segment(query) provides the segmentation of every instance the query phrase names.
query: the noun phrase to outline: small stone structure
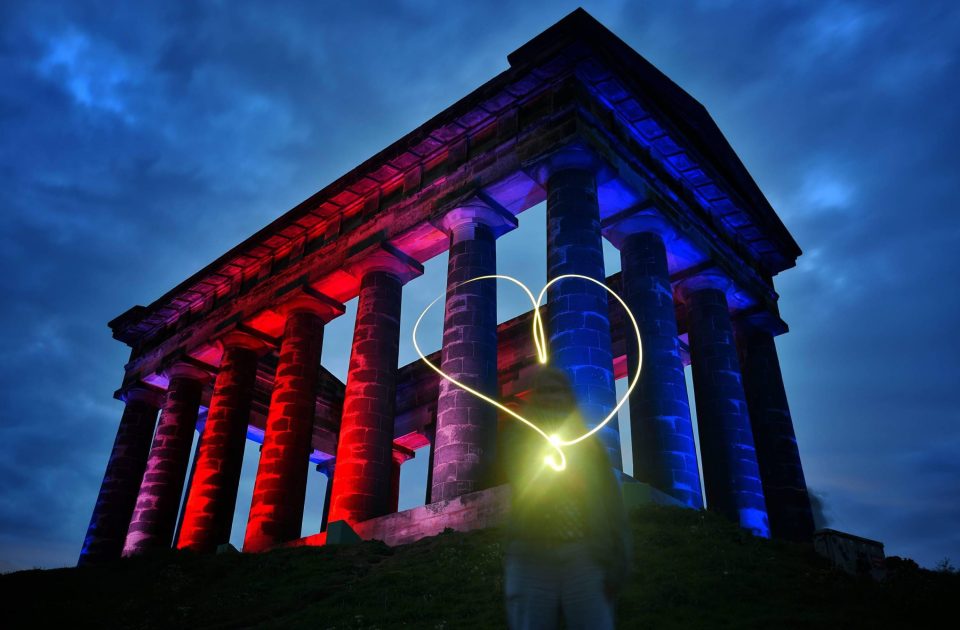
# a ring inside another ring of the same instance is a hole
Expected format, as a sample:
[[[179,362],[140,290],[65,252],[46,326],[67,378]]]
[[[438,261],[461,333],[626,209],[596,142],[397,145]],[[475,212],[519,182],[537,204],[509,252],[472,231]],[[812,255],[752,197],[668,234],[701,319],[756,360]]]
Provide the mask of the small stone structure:
[[[813,538],[814,548],[819,554],[827,558],[837,567],[853,575],[868,575],[877,580],[882,580],[886,576],[884,545],[880,542],[831,529],[821,529],[816,531]]]
[[[443,348],[431,357],[445,372],[505,401],[522,399],[535,353],[529,336],[531,312],[497,325],[494,283],[454,284],[497,271],[496,238],[517,226],[527,208],[546,201],[548,277],[576,273],[605,282],[624,298],[639,319],[644,351],[642,378],[629,403],[636,479],[688,507],[716,510],[759,535],[809,541],[813,520],[773,338],[788,329],[779,316],[773,276],[795,265],[800,250],[703,107],[588,14],[579,9],[508,56],[507,70],[280,217],[146,307],[135,306],[109,323],[115,337],[132,348],[117,397],[126,404],[80,558],[81,565],[170,546],[212,552],[229,540],[243,450],[248,439],[262,444],[243,550],[256,551],[300,541],[308,458],[329,478],[325,521],[344,521],[361,534],[399,543],[453,523],[462,529],[490,522],[496,511],[498,417],[492,408],[441,380],[421,362],[398,367],[399,319],[405,284],[422,273],[422,263],[449,250]],[[615,384],[639,359],[622,311],[596,284],[567,279],[550,289],[545,315],[552,360],[569,373],[586,416],[600,419],[615,405]],[[347,381],[342,383],[319,365],[325,326],[355,296],[359,301]],[[403,462],[432,444],[425,506],[397,514],[399,472]],[[692,363],[701,455],[696,452],[683,368]],[[620,250],[623,272],[607,277],[601,256],[604,237]],[[616,423],[598,433],[616,468],[623,467]],[[194,429],[201,431],[186,499],[180,507]]]

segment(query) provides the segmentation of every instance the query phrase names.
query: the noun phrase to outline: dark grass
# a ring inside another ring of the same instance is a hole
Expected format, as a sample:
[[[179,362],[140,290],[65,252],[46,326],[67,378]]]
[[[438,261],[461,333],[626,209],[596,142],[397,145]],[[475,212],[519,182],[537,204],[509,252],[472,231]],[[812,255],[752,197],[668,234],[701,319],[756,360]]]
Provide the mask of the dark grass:
[[[166,552],[93,568],[26,571],[0,576],[0,628],[69,626],[107,628],[300,628],[503,628],[501,534],[497,529],[466,533],[451,532],[393,549],[377,542],[335,547],[285,549],[267,553],[200,556],[185,552]],[[835,571],[808,546],[757,539],[718,517],[704,512],[652,506],[638,509],[632,516],[636,555],[634,575],[619,598],[618,621],[623,628],[899,628],[955,627],[960,594],[960,574],[922,570],[902,561],[883,584]]]

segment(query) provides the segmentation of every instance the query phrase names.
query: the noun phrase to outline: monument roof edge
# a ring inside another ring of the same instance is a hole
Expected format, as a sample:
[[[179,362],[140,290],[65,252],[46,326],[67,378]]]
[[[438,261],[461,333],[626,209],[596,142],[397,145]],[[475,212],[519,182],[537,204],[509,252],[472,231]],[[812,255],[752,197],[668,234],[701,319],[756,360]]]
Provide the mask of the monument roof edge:
[[[775,233],[786,257],[795,261],[802,251],[704,105],[661,71],[627,43],[582,8],[578,8],[508,55],[508,60],[512,68],[518,69],[534,65],[574,42],[583,42],[599,54],[608,56],[628,69],[631,75],[649,88],[648,94],[666,115],[679,127],[679,131],[721,170],[721,174],[735,190],[758,213],[757,217]]]
[[[333,196],[338,190],[346,188],[356,180],[363,177],[374,168],[391,160],[430,135],[443,124],[454,120],[482,102],[485,96],[504,88],[512,77],[523,72],[512,68],[507,68],[386,147],[335,179],[246,238],[207,264],[144,307],[139,305],[126,311],[109,322],[108,326],[113,329],[115,338],[125,341],[136,336],[123,333],[117,327],[133,325],[138,318],[142,320],[145,316],[167,305],[172,299],[189,290],[194,285],[252,247],[292,223],[297,219]]]

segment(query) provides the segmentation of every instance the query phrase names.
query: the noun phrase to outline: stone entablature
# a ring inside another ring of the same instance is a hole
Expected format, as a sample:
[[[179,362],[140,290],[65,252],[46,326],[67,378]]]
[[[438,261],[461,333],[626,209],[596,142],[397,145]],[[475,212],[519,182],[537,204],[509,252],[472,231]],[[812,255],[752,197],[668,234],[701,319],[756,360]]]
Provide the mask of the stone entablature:
[[[111,322],[114,335],[135,348],[128,370],[144,374],[159,365],[179,348],[205,341],[211,333],[254,318],[293,285],[309,285],[342,301],[355,297],[359,280],[338,272],[345,259],[379,242],[388,241],[421,263],[446,249],[445,236],[429,223],[477,192],[516,214],[543,200],[546,192],[528,173],[544,153],[571,141],[582,141],[602,156],[610,168],[599,188],[605,216],[636,205],[644,196],[657,198],[701,253],[696,265],[719,254],[740,271],[755,269],[740,282],[761,302],[773,298],[769,277],[793,265],[800,251],[701,105],[600,25],[584,22],[574,35],[560,23],[508,57],[512,67],[419,128],[291,210],[148,307],[135,307]]]

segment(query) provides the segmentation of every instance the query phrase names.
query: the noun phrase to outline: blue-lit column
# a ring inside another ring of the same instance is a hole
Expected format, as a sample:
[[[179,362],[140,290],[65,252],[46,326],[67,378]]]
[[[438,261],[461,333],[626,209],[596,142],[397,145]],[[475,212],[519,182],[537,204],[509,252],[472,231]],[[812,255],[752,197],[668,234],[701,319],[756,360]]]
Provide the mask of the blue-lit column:
[[[588,426],[595,426],[612,410],[616,403],[607,292],[603,287],[582,279],[565,279],[552,286],[548,292],[546,328],[549,339],[551,363],[567,372],[571,379],[580,407]],[[547,177],[547,265],[548,281],[566,274],[579,274],[603,282],[605,278],[596,177],[598,167],[591,155],[585,151],[566,151],[551,160]],[[623,469],[617,421],[612,421],[596,434],[606,448],[612,464],[618,470]]]
[[[724,515],[759,536],[769,537],[770,530],[732,324],[725,291],[731,282],[719,275],[700,275],[681,282],[681,296],[686,306],[687,322],[707,508]]]
[[[772,535],[777,538],[806,542],[811,541],[814,531],[814,522],[793,424],[786,395],[773,335],[768,331],[745,322],[737,322],[736,333],[743,374],[743,380]]]
[[[626,335],[628,368],[628,378],[634,378],[642,350],[642,368],[638,383],[629,400],[633,462],[633,477],[666,493],[693,508],[701,508],[703,504],[697,456],[693,433],[683,362],[680,355],[674,298],[668,271],[667,252],[664,238],[670,238],[673,229],[659,216],[635,215],[619,221],[605,230],[606,237],[621,251],[622,297],[637,320],[642,342],[640,349],[632,332]]]

